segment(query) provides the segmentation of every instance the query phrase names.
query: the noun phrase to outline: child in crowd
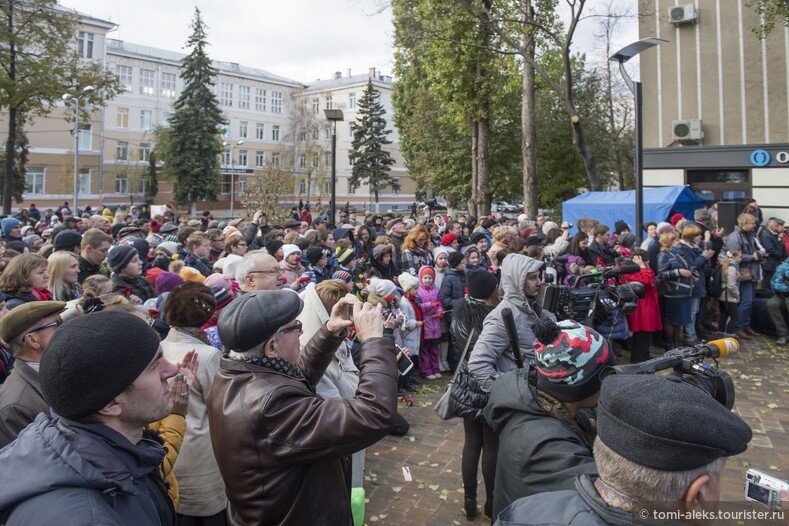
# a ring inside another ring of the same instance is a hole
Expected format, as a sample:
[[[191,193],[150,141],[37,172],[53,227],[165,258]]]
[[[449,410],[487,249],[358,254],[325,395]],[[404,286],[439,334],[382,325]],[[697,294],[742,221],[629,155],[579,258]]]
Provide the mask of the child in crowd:
[[[439,362],[439,347],[442,334],[441,319],[444,313],[443,307],[439,298],[440,292],[434,283],[435,279],[435,271],[431,266],[424,265],[419,269],[418,276],[420,283],[417,295],[418,305],[421,310],[424,324],[423,325],[420,346],[420,371],[423,377],[433,380],[441,378]]]

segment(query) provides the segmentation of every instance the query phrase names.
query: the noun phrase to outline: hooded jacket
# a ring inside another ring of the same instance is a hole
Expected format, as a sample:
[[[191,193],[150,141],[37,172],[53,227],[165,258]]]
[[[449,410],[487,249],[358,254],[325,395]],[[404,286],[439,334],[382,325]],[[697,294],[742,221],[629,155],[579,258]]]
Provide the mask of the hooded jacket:
[[[519,346],[525,362],[532,360],[534,356],[533,347],[535,339],[532,329],[533,324],[540,318],[548,318],[555,320],[554,314],[537,307],[537,312],[523,292],[523,285],[527,274],[542,267],[542,262],[522,255],[514,254],[506,257],[501,268],[501,281],[500,286],[503,293],[503,300],[485,319],[481,333],[470,353],[468,365],[470,372],[485,390],[490,390],[493,382],[499,375],[516,368],[516,363],[510,348],[510,344],[504,324],[502,314],[503,309],[509,308],[512,312],[518,334]]]
[[[0,522],[7,526],[39,524],[106,524],[135,526],[152,524],[173,523],[174,515],[157,467],[165,456],[162,446],[152,440],[143,439],[135,446],[113,430],[97,424],[66,423],[62,420],[51,420],[41,413],[33,423],[21,433],[18,440],[0,451],[0,464],[4,472],[15,475],[0,477]],[[167,499],[167,509],[161,509],[166,502],[162,498]],[[95,434],[86,429],[95,429]]]
[[[563,406],[528,383],[528,368],[508,372],[494,383],[489,401],[484,411],[485,420],[499,436],[499,453],[496,470],[493,510],[495,516],[516,499],[543,492],[573,488],[576,475],[598,472],[591,449],[591,442],[593,434],[591,420],[585,417],[587,413],[582,411],[573,419]],[[582,438],[581,433],[586,434],[589,444]],[[551,413],[545,411],[550,406]]]

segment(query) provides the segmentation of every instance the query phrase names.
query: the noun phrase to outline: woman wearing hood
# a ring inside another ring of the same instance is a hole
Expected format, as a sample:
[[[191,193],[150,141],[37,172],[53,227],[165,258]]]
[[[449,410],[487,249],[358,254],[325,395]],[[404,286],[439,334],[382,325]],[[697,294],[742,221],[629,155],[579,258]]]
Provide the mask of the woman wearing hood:
[[[368,270],[369,277],[375,277],[390,280],[397,283],[397,270],[393,258],[392,248],[387,244],[381,244],[375,246],[372,251],[372,257],[369,259]]]

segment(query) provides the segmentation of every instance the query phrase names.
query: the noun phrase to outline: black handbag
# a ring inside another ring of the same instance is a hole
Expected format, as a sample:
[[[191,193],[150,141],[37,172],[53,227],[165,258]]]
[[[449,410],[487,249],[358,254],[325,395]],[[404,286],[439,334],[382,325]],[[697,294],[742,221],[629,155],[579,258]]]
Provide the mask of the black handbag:
[[[468,371],[466,358],[468,349],[476,331],[474,328],[469,336],[462,356],[456,370],[455,375],[435,407],[436,413],[444,420],[456,417],[473,419],[480,422],[484,422],[483,411],[488,399],[488,393],[483,391],[479,383]]]

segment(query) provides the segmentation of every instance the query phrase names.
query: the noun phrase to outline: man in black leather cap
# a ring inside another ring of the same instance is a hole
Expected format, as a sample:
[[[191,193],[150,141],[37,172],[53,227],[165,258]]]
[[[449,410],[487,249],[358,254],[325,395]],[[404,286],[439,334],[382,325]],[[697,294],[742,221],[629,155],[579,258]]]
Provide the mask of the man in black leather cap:
[[[606,525],[663,524],[653,513],[657,507],[673,511],[707,505],[713,509],[720,505],[722,474],[725,458],[744,452],[752,436],[749,425],[700,388],[689,384],[674,376],[616,374],[603,380],[597,412],[597,438],[594,444],[594,455],[599,475],[580,475],[575,483],[575,489],[542,493],[519,499],[499,514],[496,524]]]
[[[300,322],[296,319],[304,305],[298,295],[288,290],[270,291],[252,291],[231,302],[222,312],[218,321],[218,332],[226,353],[207,399],[212,445],[226,488],[229,524],[351,524],[349,455],[370,446],[386,435],[395,424],[398,374],[394,341],[383,337],[382,309],[348,295],[335,304],[329,319],[303,349],[299,348]],[[322,376],[351,325],[355,326],[356,334],[362,348],[359,382],[356,396],[348,399],[324,399],[316,395],[314,386]]]

